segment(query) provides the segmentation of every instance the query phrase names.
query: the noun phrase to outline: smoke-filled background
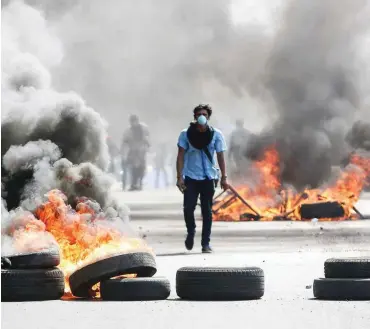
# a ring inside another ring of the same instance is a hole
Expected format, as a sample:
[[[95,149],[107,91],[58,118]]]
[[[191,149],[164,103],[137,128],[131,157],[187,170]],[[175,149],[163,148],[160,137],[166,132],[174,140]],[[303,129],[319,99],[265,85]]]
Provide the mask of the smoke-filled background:
[[[166,0],[159,2],[143,0],[136,4],[117,0],[101,1],[89,0],[71,1],[15,0],[2,2],[2,194],[9,210],[21,205],[31,211],[38,196],[50,189],[68,184],[69,199],[81,194],[94,197],[104,209],[124,209],[107,191],[114,186],[113,178],[104,174],[110,160],[106,139],[109,134],[118,145],[130,114],[135,113],[149,126],[153,143],[167,141],[175,147],[179,131],[188,125],[194,105],[209,102],[214,108],[213,124],[229,134],[236,119],[243,118],[247,129],[255,133],[255,137],[243,145],[246,158],[257,159],[268,145],[275,144],[280,154],[283,181],[299,187],[319,185],[329,177],[331,165],[338,165],[354,147],[369,147],[369,124],[355,121],[368,119],[370,112],[368,56],[369,52],[369,6],[365,0],[322,1],[286,0],[265,1],[207,0],[198,1]]]
[[[321,186],[330,176],[332,165],[340,165],[354,147],[362,147],[367,137],[365,132],[362,136],[351,128],[356,120],[370,120],[369,93],[369,70],[366,57],[369,53],[369,5],[367,1],[341,1],[339,6],[337,1],[304,1],[298,0],[289,2],[282,17],[281,24],[274,37],[272,48],[267,60],[264,73],[264,85],[274,102],[274,109],[278,112],[277,120],[264,130],[249,147],[246,154],[253,158],[258,157],[265,148],[271,145],[275,145],[281,158],[282,180],[299,188]],[[369,125],[364,123],[359,130],[370,132]]]
[[[271,33],[266,27],[263,14],[253,14],[253,6],[249,25],[236,25],[233,2],[229,0],[176,1],[164,0],[160,4],[147,0],[134,5],[129,2],[116,0],[102,1],[57,1],[30,0],[25,2],[42,11],[46,20],[45,28],[56,36],[60,44],[56,46],[50,39],[41,42],[52,54],[54,64],[49,67],[55,88],[61,91],[76,91],[109,122],[109,134],[119,143],[130,113],[137,113],[144,122],[149,123],[153,136],[159,131],[166,131],[166,136],[177,137],[179,129],[183,129],[191,118],[191,110],[198,102],[210,102],[215,110],[214,123],[223,123],[225,129],[231,129],[235,119],[229,115],[231,109],[235,116],[243,116],[260,129],[265,117],[261,113],[261,101],[254,96],[259,93],[259,77],[269,48]],[[28,34],[25,38],[31,38],[30,31],[23,31]]]

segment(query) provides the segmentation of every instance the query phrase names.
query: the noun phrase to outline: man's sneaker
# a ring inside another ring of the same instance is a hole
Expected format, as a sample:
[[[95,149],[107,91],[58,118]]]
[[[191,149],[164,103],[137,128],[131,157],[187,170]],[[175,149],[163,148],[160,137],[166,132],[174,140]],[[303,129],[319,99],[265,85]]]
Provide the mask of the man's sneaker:
[[[194,235],[190,235],[188,234],[186,239],[185,242],[185,246],[187,250],[192,250],[194,245]]]
[[[212,248],[208,245],[209,246],[203,246],[202,249],[202,253],[212,253],[213,252]]]

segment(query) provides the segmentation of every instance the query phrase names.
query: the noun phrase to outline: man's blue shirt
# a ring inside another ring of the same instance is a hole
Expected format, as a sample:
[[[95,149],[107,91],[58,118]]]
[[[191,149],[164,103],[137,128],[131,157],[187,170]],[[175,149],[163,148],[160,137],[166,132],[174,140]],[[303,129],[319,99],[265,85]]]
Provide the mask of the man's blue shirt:
[[[219,178],[217,167],[216,169],[215,152],[225,152],[227,148],[226,145],[225,139],[221,131],[213,127],[214,131],[213,137],[208,147],[209,151],[212,157],[212,164],[209,160],[206,154],[201,150],[194,148],[189,142],[187,135],[187,129],[184,129],[180,134],[178,141],[178,146],[185,149],[184,166],[182,175],[197,180],[211,179],[215,179]]]

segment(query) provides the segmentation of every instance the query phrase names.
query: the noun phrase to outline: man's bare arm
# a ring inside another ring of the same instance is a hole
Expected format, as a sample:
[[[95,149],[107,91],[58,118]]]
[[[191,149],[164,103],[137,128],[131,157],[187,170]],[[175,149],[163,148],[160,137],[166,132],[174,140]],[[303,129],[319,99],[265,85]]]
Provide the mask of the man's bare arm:
[[[177,177],[177,179],[182,178],[182,174],[184,165],[184,161],[185,149],[181,147],[178,147],[178,151],[176,163]]]
[[[225,159],[224,152],[218,152],[217,155],[217,159],[219,167],[221,171],[222,177],[226,177],[227,176],[226,171],[226,164]]]
[[[217,159],[219,167],[220,168],[222,177],[221,178],[221,187],[225,190],[229,189],[229,185],[227,181],[226,166],[224,152],[218,152],[217,155]]]

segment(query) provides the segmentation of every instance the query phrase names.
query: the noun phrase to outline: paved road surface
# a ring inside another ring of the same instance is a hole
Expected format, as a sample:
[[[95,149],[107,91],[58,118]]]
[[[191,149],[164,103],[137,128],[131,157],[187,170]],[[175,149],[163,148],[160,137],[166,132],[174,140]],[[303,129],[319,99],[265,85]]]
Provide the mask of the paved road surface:
[[[323,263],[326,258],[336,256],[370,255],[370,236],[366,234],[357,239],[353,237],[336,238],[321,236],[272,237],[268,239],[258,236],[251,239],[245,239],[232,233],[234,223],[227,223],[230,233],[220,238],[215,236],[214,243],[217,253],[210,255],[200,254],[197,245],[192,253],[184,252],[181,233],[174,237],[157,233],[153,224],[147,226],[147,233],[157,253],[158,276],[168,276],[172,285],[172,292],[169,300],[156,302],[57,301],[20,303],[2,303],[2,329],[17,329],[114,328],[148,328],[152,329],[185,328],[236,328],[313,329],[357,329],[368,328],[370,323],[370,302],[350,302],[318,301],[313,299],[311,286],[314,278],[323,277]],[[182,266],[207,266],[205,265],[236,266],[260,266],[265,272],[266,280],[265,295],[261,300],[240,302],[196,302],[182,301],[177,298],[175,290],[175,271]]]
[[[148,221],[132,220],[131,226],[146,238],[157,254],[158,276],[165,276],[170,279],[172,286],[171,296],[167,301],[141,302],[65,301],[32,302],[26,303],[2,303],[2,329],[56,329],[75,328],[82,329],[105,328],[156,329],[223,328],[300,329],[361,329],[370,327],[370,302],[320,301],[313,299],[311,286],[314,278],[323,277],[323,263],[328,257],[370,255],[370,221],[337,223],[214,223],[213,243],[216,253],[209,255],[200,254],[199,235],[193,252],[184,252],[183,243],[184,234],[182,221],[164,220]],[[266,278],[265,295],[261,300],[255,301],[221,302],[200,302],[182,301],[177,298],[175,288],[175,280],[176,270],[183,266],[260,266],[264,270]]]

